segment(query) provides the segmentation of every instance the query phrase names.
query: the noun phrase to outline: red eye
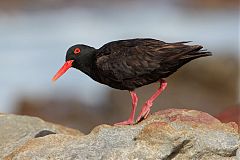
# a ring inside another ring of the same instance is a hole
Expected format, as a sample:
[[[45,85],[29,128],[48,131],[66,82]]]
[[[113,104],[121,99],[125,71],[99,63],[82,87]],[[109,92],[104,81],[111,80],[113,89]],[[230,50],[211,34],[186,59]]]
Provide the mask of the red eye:
[[[74,50],[74,54],[79,54],[80,52],[80,48],[75,48]]]

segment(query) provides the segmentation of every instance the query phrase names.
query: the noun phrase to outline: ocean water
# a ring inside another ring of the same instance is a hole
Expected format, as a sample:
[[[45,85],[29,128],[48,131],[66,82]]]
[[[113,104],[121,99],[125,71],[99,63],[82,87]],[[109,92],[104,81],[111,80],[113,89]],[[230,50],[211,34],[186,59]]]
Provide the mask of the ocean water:
[[[110,41],[120,39],[142,37],[148,37],[155,38],[170,42],[191,40],[194,43],[202,45],[216,55],[231,54],[237,57],[238,49],[238,34],[239,28],[237,11],[212,11],[198,12],[188,11],[170,6],[154,6],[146,8],[143,4],[142,6],[137,6],[105,8],[98,9],[94,8],[72,8],[50,11],[26,12],[13,15],[0,13],[0,54],[1,58],[0,63],[0,112],[13,112],[15,104],[19,97],[24,96],[54,96],[59,97],[64,96],[80,98],[80,100],[93,106],[103,102],[110,88],[106,86],[98,84],[82,73],[72,68],[54,84],[51,83],[51,78],[61,66],[64,63],[66,50],[72,45],[79,43],[90,45],[97,48]]]

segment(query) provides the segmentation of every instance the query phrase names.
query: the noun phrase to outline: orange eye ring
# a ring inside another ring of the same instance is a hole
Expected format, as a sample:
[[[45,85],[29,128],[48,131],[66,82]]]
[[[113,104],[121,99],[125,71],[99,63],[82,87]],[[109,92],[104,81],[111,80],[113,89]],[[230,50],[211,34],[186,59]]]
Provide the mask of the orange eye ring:
[[[74,50],[74,54],[79,54],[81,52],[80,48],[75,48]]]

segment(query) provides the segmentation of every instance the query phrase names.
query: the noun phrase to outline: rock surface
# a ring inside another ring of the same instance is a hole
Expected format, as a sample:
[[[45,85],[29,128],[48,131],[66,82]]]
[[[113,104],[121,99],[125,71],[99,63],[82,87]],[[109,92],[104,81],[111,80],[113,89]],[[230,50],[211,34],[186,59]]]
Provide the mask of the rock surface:
[[[132,126],[116,126],[102,125],[95,127],[89,135],[83,135],[78,131],[67,129],[53,129],[54,124],[49,127],[36,127],[36,121],[41,121],[41,124],[47,124],[37,118],[24,117],[9,115],[4,115],[0,116],[0,125],[8,125],[0,129],[0,136],[4,136],[5,141],[0,140],[0,157],[2,156],[4,160],[47,159],[60,159],[64,160],[83,159],[111,159],[116,160],[125,159],[148,159],[152,160],[159,159],[165,160],[176,159],[194,159],[198,160],[200,159],[213,160],[217,159],[230,160],[240,159],[239,154],[239,149],[240,139],[238,131],[238,126],[232,122],[225,124],[206,113],[193,110],[177,109],[169,109],[155,113],[140,123]],[[26,119],[27,125],[13,118]],[[39,132],[42,129],[51,131],[43,131],[39,135]],[[10,153],[6,148],[12,148]],[[23,140],[22,137],[28,137]],[[5,152],[1,150],[5,148]],[[38,132],[38,136],[35,135]]]
[[[27,142],[35,137],[43,137],[47,135],[54,134],[64,134],[68,135],[79,136],[84,135],[79,131],[50,123],[44,121],[38,118],[34,117],[23,116],[13,115],[8,115],[0,114],[0,159],[8,155],[18,148],[25,144]]]

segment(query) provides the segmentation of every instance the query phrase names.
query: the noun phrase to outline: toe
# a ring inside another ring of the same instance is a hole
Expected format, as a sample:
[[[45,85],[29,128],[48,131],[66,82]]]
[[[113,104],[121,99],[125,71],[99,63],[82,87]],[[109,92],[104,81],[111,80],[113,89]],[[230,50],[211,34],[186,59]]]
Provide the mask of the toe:
[[[116,126],[117,125],[132,125],[133,123],[134,122],[130,120],[126,120],[128,121],[125,121],[113,124]]]

